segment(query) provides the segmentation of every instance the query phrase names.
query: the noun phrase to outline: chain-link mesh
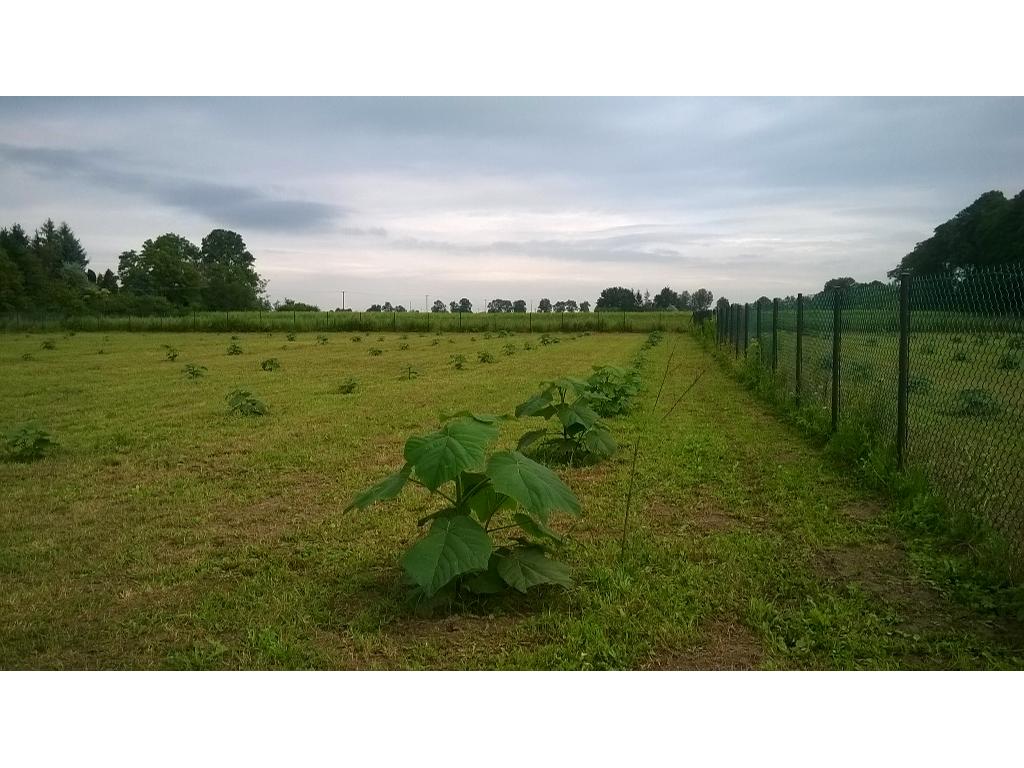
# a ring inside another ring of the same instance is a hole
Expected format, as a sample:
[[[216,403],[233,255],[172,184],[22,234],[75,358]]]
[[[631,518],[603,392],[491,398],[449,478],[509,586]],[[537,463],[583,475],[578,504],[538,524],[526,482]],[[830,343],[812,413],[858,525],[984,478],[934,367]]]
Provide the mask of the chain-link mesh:
[[[961,274],[908,276],[909,354],[904,393],[907,405],[905,466],[924,470],[951,509],[981,516],[1006,536],[1019,561],[1024,552],[1024,398],[1024,264]],[[889,283],[854,284],[805,297],[755,301],[747,306],[720,299],[716,313],[719,345],[738,366],[758,365],[788,401],[798,403],[809,421],[827,431],[855,418],[883,449],[896,449],[899,438],[900,358],[900,280]]]

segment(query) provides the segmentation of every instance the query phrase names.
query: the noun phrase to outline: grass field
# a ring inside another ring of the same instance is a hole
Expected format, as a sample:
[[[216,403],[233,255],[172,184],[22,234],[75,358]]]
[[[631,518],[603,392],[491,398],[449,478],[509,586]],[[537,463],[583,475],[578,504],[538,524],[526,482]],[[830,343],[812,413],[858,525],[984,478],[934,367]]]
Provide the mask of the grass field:
[[[540,379],[631,361],[646,337],[636,334],[559,335],[560,344],[541,345],[537,335],[378,333],[327,333],[326,345],[307,332],[289,342],[282,330],[272,334],[154,333],[8,334],[0,337],[0,429],[36,420],[60,445],[40,462],[0,464],[0,668],[650,668],[1018,668],[1024,665],[1021,626],[997,615],[956,556],[906,532],[901,516],[798,434],[772,417],[686,334],[670,334],[645,356],[645,392],[632,416],[609,420],[625,447],[605,464],[559,471],[582,502],[583,516],[554,520],[569,541],[563,559],[574,568],[574,587],[470,601],[424,616],[409,604],[397,560],[417,532],[414,520],[430,508],[417,492],[358,514],[341,512],[353,494],[400,465],[404,439],[436,425],[440,414],[461,409],[507,412],[531,394]],[[618,541],[633,440],[642,439],[630,550],[620,562]],[[265,417],[230,416],[224,398],[235,387],[247,388],[271,407]],[[701,369],[707,373],[666,420],[660,415]],[[646,421],[670,355],[671,370],[656,418]],[[186,362],[206,366],[205,376],[190,382],[181,371]],[[526,425],[505,424],[501,443],[509,446]],[[359,383],[351,395],[337,392],[349,376]],[[453,354],[466,355],[465,371],[449,366]],[[281,369],[263,372],[260,362],[275,356]],[[180,351],[176,362],[167,361],[165,344]],[[497,362],[476,361],[487,350]]]

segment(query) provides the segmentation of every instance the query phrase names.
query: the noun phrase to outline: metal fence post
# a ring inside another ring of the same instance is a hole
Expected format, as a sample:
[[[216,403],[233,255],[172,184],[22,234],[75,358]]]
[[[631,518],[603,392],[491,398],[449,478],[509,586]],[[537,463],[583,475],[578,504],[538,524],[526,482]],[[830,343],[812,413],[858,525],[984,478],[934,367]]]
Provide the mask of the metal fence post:
[[[803,311],[804,307],[803,294],[798,292],[797,299],[796,354],[795,379],[795,393],[797,402],[799,403],[802,390],[802,353],[803,331],[804,316]]]
[[[900,276],[899,317],[899,365],[898,378],[896,456],[898,469],[904,469],[905,464],[908,434],[909,368],[910,306],[910,289],[911,277],[909,272],[904,271]]]
[[[763,364],[763,346],[761,342],[762,332],[762,303],[759,297],[755,304],[756,320],[756,341],[758,345],[759,364]]]
[[[772,331],[772,371],[774,375],[777,371],[778,365],[778,337],[779,315],[779,304],[780,300],[776,296],[773,300]]]
[[[749,330],[750,308],[749,302],[744,304],[743,321],[743,351],[745,356],[746,356],[749,344]]]
[[[833,338],[832,361],[832,386],[831,409],[831,432],[837,432],[840,412],[841,362],[841,332],[842,306],[842,290],[838,288],[833,291]]]
[[[738,358],[740,353],[740,342],[741,338],[740,329],[740,306],[738,303],[733,305],[734,325],[734,337],[735,357]]]

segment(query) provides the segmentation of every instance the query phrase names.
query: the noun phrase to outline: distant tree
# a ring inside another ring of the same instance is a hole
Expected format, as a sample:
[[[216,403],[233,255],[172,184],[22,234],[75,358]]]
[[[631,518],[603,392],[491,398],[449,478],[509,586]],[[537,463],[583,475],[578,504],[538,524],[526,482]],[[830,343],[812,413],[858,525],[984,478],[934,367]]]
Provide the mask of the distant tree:
[[[407,312],[407,309],[402,305],[398,305],[394,307],[392,311],[402,313]]]
[[[596,310],[634,311],[642,305],[642,297],[639,293],[623,287],[610,287],[602,291],[595,305]]]
[[[123,288],[133,293],[164,297],[172,305],[180,307],[201,305],[201,290],[203,282],[199,267],[200,249],[185,238],[172,233],[168,233],[145,241],[140,252],[130,251],[123,252],[119,258],[119,279]]]
[[[676,308],[679,300],[679,294],[674,291],[670,287],[666,286],[653,298],[653,308],[659,310],[665,310],[670,307]]]
[[[91,268],[86,271],[86,276],[89,282],[96,285],[97,279],[97,275]]]
[[[538,312],[544,313],[548,313],[552,311],[552,304],[548,298],[542,298],[539,302],[537,308]]]
[[[87,255],[81,244],[67,223],[63,221],[56,232],[57,247],[59,250],[61,262],[67,264],[84,269],[88,262]]]
[[[692,294],[690,303],[691,307],[694,311],[706,311],[711,307],[713,300],[713,294],[706,289],[702,288]]]
[[[591,305],[589,301],[582,301],[579,306],[579,311],[583,313],[589,313],[591,309]]]
[[[24,284],[18,266],[14,260],[10,258],[3,247],[2,240],[0,240],[0,311],[8,312],[19,309],[26,304]]]
[[[556,313],[564,313],[566,312],[571,313],[577,312],[579,308],[576,300],[571,300],[557,301],[553,308]]]
[[[286,298],[282,301],[275,302],[273,309],[276,311],[315,312],[321,312],[318,306],[296,301],[290,298]]]
[[[512,301],[504,299],[494,299],[488,302],[486,309],[487,313],[505,313],[513,311],[513,305]]]
[[[824,286],[824,290],[828,291],[839,288],[849,288],[856,285],[856,280],[851,277],[840,277],[838,278],[834,278],[827,281]]]
[[[757,303],[764,305],[768,305],[772,303],[770,298],[765,295],[763,295],[757,299]]]
[[[444,302],[440,300],[436,300],[433,304],[431,308],[431,312],[436,313],[446,313],[448,310]]]
[[[472,313],[472,304],[468,298],[463,297],[459,300],[458,307],[457,311],[465,313]]]
[[[449,304],[450,312],[455,313],[459,312],[459,304],[455,301],[451,301]]]
[[[520,299],[513,302],[513,312],[518,313],[525,313],[527,310],[527,305],[525,300]]]
[[[367,308],[366,312],[379,312],[383,311],[381,304],[373,304]]]
[[[387,300],[382,307],[382,312],[391,312],[395,311],[393,305]]]
[[[691,296],[689,291],[684,290],[679,293],[675,306],[680,310],[687,310],[691,308]]]
[[[254,268],[255,259],[247,249],[241,235],[230,230],[215,229],[202,239],[199,261],[203,282],[202,294],[204,308],[212,310],[251,310],[259,307],[260,297],[266,285]]]

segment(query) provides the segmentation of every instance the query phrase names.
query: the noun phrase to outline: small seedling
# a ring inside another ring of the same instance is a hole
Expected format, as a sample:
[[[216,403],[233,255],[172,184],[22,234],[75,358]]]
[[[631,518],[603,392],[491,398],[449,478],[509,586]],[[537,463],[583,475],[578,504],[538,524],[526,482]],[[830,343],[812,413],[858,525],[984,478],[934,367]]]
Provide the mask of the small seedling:
[[[410,348],[408,343],[404,343],[400,345],[399,349],[402,351],[406,351]]]
[[[165,356],[168,361],[174,362],[178,358],[179,354],[178,350],[168,345],[162,345],[166,351]]]
[[[439,345],[439,339],[435,338],[433,340],[432,338],[431,346],[435,346]]]
[[[540,338],[540,345],[545,346],[559,343],[559,339],[545,332]]]
[[[357,335],[358,336],[353,336],[352,335],[351,340],[353,343],[357,343],[362,342],[362,337]]]
[[[341,394],[351,394],[355,392],[358,386],[358,384],[356,380],[352,378],[348,378],[338,387],[338,392]]]
[[[328,337],[325,335],[318,335],[316,338],[316,345],[326,345],[328,342]]]
[[[270,358],[262,361],[260,366],[263,371],[274,371],[280,369],[281,365],[279,360],[276,358]]]
[[[1020,367],[1020,359],[1016,354],[1010,353],[1005,353],[998,359],[997,367],[1001,370],[1011,371],[1012,370],[1018,370]]]
[[[27,352],[22,354],[21,359],[25,361],[31,361],[35,359],[33,355]],[[102,354],[102,349],[101,352]]]
[[[370,348],[368,351],[370,356],[379,356],[383,354],[383,350],[376,348]]]
[[[403,368],[403,372],[401,378],[405,380],[412,380],[418,377],[418,372],[412,365],[408,365]]]
[[[183,370],[187,378],[191,380],[197,379],[203,376],[207,368],[204,366],[192,364],[186,364]]]
[[[242,348],[238,344],[232,343],[227,350],[227,355],[231,356],[236,355],[242,355]]]
[[[454,369],[461,370],[465,368],[466,360],[466,356],[461,354],[451,355],[450,363]]]
[[[534,348],[533,344],[529,341],[525,341],[523,345],[523,349],[526,351],[530,351],[534,349]]]
[[[480,351],[477,356],[479,362],[487,364],[496,362],[494,356],[490,352],[484,351]]]
[[[991,393],[983,389],[964,389],[958,395],[958,404],[955,414],[963,416],[985,418],[997,415],[1003,408]]]
[[[3,455],[8,461],[19,462],[29,462],[41,458],[54,443],[50,435],[35,424],[24,424],[13,428],[3,435]]]
[[[225,397],[231,413],[247,416],[261,416],[266,414],[269,409],[266,404],[254,397],[252,393],[246,390],[237,389],[230,393]]]
[[[55,350],[56,348],[55,342],[52,340],[46,340],[41,345],[42,349],[47,350]]]
[[[508,343],[503,346],[503,354],[507,356],[513,356],[517,350],[517,346],[513,343]]]
[[[286,340],[290,342],[294,342],[296,339],[296,335],[294,332],[290,332],[286,334]]]

